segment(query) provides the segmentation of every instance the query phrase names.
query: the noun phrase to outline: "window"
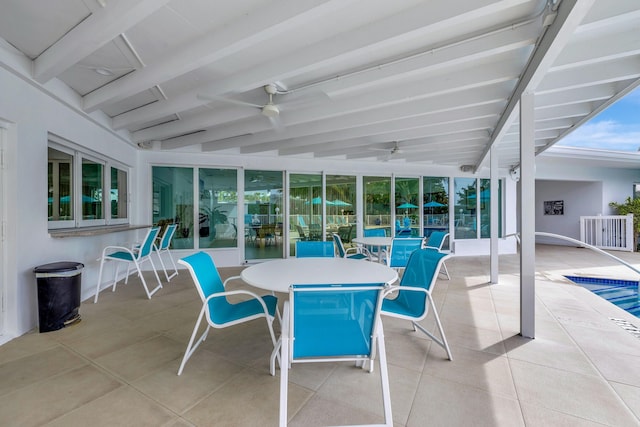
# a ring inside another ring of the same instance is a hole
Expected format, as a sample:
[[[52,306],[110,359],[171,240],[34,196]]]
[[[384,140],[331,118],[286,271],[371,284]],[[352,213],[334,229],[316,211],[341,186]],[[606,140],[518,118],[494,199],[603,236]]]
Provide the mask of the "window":
[[[108,159],[81,151],[71,143],[50,135],[48,151],[48,228],[55,229],[128,223],[128,171],[126,167]]]
[[[98,220],[105,219],[103,197],[104,164],[86,158],[82,158],[81,200],[82,212],[82,220]]]
[[[437,231],[449,232],[449,177],[423,177],[423,193],[424,237],[429,237],[432,232]]]
[[[391,184],[391,177],[377,177],[363,176],[364,218],[364,229],[384,228],[387,236],[391,236],[391,208],[390,204]]]
[[[454,178],[455,199],[454,200],[454,216],[455,220],[454,239],[477,239],[477,233],[476,207],[477,197],[477,183],[475,178]]]
[[[289,220],[291,232],[290,235],[290,254],[295,256],[295,241],[303,239],[312,240],[323,240],[322,230],[323,214],[323,207],[322,178],[322,174],[300,174],[292,173],[289,178],[290,195],[289,196]],[[334,215],[328,215],[329,205],[327,203],[327,228],[332,227],[335,222]],[[337,231],[337,225],[334,230]]]
[[[153,224],[160,225],[174,222],[178,224],[175,235],[172,240],[172,247],[176,249],[194,249],[194,169],[185,167],[169,167],[153,166],[152,171],[153,197]]]
[[[73,193],[73,170],[74,156],[66,152],[49,147],[48,150],[48,218],[49,222],[57,222],[64,226],[70,227],[74,226]]]
[[[418,215],[421,210],[418,205],[419,203],[419,178],[395,178],[395,234],[396,236],[415,237],[422,235],[419,229],[419,220]]]
[[[128,187],[128,183],[127,172],[121,168],[111,167],[110,180],[110,201],[111,219],[127,219],[127,207],[128,203],[127,199]]]
[[[205,248],[236,247],[238,234],[237,221],[237,206],[238,202],[237,181],[237,169],[206,169],[202,168],[198,170],[199,176],[199,248]]]
[[[356,177],[348,175],[326,175],[327,216],[332,215],[337,225],[337,233],[341,238],[344,244],[351,247],[351,239],[356,236],[357,231],[356,226],[357,217],[356,206]]]

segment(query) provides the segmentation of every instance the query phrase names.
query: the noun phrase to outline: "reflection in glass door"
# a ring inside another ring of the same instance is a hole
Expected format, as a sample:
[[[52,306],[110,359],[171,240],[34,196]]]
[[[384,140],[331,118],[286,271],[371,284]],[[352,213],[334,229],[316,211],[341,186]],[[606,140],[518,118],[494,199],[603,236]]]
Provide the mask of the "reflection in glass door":
[[[343,244],[347,247],[354,246],[351,242],[352,238],[356,237],[357,233],[356,223],[358,218],[356,210],[356,177],[347,175],[326,175],[326,191],[327,205],[326,209],[327,219],[327,224],[331,224],[335,231],[341,238]]]
[[[242,224],[244,230],[245,248],[245,260],[249,262],[257,260],[284,258],[283,231],[283,171],[245,170],[244,179],[244,196],[245,212]]]
[[[323,240],[323,206],[326,202],[322,196],[322,178],[321,174],[291,174],[289,178],[289,186],[290,190],[289,203],[289,235],[290,239],[289,243],[291,256],[295,256],[295,242],[299,240]],[[328,228],[331,223],[327,223]]]

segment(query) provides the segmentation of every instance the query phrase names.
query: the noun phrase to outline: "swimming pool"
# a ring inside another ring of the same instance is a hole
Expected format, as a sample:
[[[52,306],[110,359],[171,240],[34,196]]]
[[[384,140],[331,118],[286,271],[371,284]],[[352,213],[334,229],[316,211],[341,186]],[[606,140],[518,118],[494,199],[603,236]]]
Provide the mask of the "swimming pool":
[[[640,299],[638,291],[638,282],[629,280],[609,279],[575,276],[564,276],[569,280],[582,286],[610,302],[616,305],[635,316],[640,318]]]

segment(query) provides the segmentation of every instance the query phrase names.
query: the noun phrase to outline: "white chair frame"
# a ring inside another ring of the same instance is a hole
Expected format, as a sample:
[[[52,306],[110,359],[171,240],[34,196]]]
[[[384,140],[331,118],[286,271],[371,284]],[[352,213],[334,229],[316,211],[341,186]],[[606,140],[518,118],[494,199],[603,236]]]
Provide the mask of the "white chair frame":
[[[104,266],[105,262],[110,261],[117,262],[115,269],[112,287],[112,291],[115,292],[118,279],[119,265],[123,262],[127,264],[127,271],[125,277],[124,283],[128,284],[129,268],[133,262],[144,289],[149,300],[159,290],[163,287],[159,277],[154,263],[151,257],[153,250],[154,242],[159,232],[159,227],[154,227],[149,229],[142,245],[137,250],[121,246],[108,246],[103,249],[100,264],[99,273],[94,300],[94,303],[97,303],[101,285]],[[152,269],[159,285],[150,291],[148,287],[141,270],[140,266],[147,260],[151,263]]]

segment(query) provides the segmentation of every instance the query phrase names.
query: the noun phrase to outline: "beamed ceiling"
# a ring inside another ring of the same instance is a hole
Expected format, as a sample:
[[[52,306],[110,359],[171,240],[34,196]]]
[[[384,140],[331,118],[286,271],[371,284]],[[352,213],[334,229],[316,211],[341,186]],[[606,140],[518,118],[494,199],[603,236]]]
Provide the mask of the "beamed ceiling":
[[[76,107],[91,117],[107,118],[112,130],[142,149],[195,151],[344,160],[415,162],[479,168],[487,164],[489,148],[496,147],[501,168],[519,164],[518,99],[524,91],[535,95],[535,143],[538,154],[640,84],[640,0],[564,0],[560,1],[490,0],[329,0],[244,0],[222,1],[186,0],[4,0],[0,16],[0,64],[54,94],[63,83],[77,93]],[[270,99],[267,89],[273,90],[272,101],[279,113],[270,119],[262,108]]]

